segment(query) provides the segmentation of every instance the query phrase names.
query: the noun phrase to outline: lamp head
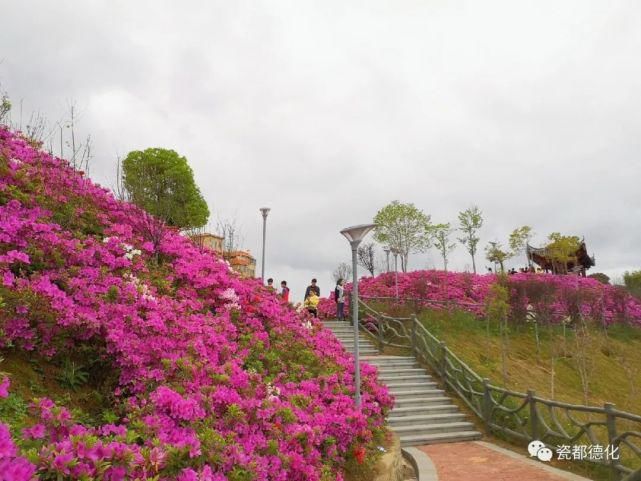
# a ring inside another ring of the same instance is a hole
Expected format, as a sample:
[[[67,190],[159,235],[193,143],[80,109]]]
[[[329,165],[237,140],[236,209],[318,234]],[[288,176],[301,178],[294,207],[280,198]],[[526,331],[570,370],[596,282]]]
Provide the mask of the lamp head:
[[[385,246],[383,249],[383,250],[387,255],[390,251],[390,247],[389,246]]]
[[[267,207],[263,207],[259,209],[262,214],[263,218],[266,218],[271,209]]]
[[[369,232],[377,226],[376,224],[362,224],[343,229],[339,232],[351,243],[359,244]]]

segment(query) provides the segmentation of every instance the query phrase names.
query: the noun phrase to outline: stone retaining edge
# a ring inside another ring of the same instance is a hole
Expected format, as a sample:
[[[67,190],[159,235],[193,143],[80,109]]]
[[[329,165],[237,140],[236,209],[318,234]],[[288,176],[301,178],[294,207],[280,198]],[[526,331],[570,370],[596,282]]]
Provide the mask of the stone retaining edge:
[[[419,449],[414,447],[407,447],[402,449],[402,454],[413,466],[417,476],[418,481],[438,481],[438,475],[435,467],[428,455]]]

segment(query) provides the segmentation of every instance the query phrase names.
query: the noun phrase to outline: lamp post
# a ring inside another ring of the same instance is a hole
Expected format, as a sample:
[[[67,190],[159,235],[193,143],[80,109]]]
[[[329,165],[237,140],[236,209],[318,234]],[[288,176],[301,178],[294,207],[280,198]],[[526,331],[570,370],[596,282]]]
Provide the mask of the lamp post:
[[[395,280],[395,286],[396,296],[397,300],[399,296],[398,281],[398,269],[397,264],[398,256],[400,252],[397,248],[392,248],[391,251],[393,253],[394,257]]]
[[[361,389],[359,355],[359,341],[358,304],[358,286],[357,263],[357,250],[359,245],[364,238],[372,229],[376,227],[376,224],[364,224],[345,228],[339,232],[350,242],[352,253],[352,265],[353,281],[351,301],[352,301],[352,317],[354,337],[355,380],[355,403],[358,410],[361,406]]]
[[[266,221],[269,211],[270,213],[270,208],[266,207],[263,207],[259,209],[262,215],[263,219],[263,225],[262,248],[262,258],[261,277],[261,281],[264,282],[265,266],[265,253],[266,231]]]
[[[383,249],[386,255],[386,268],[387,266],[386,272],[389,273],[390,267],[389,259],[390,249],[387,245]]]

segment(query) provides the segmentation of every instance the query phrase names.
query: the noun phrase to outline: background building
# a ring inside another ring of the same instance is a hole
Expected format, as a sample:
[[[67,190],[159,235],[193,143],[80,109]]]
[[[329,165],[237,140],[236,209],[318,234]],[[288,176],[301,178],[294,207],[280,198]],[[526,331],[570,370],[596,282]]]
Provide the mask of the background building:
[[[193,234],[191,237],[194,242],[201,247],[206,248],[215,252],[229,262],[233,270],[240,274],[242,277],[251,278],[255,277],[256,267],[256,261],[249,251],[239,250],[227,252],[224,251],[224,238],[215,234],[207,233]]]

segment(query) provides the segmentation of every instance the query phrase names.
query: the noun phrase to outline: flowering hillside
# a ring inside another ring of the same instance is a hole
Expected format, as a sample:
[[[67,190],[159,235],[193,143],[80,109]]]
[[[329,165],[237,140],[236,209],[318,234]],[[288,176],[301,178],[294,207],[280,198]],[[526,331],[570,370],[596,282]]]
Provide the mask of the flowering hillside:
[[[641,302],[618,286],[605,285],[592,278],[546,274],[515,274],[506,278],[509,287],[512,316],[523,320],[528,311],[535,314],[543,321],[557,322],[569,316],[580,314],[587,318],[608,324],[619,322],[628,322],[641,325]],[[486,299],[493,283],[497,282],[497,276],[493,274],[482,275],[430,270],[398,273],[398,296],[403,299],[419,300],[421,305],[438,308],[450,304],[471,312],[478,316],[484,316]],[[359,294],[363,297],[383,297],[394,298],[396,294],[395,274],[385,273],[375,277],[364,277],[359,282]],[[335,303],[325,298],[320,305],[320,312],[326,316],[335,316]],[[346,291],[352,289],[348,284]]]
[[[53,360],[90,359],[113,377],[110,411],[116,414],[109,424],[80,424],[66,407],[55,404],[45,396],[32,402],[28,425],[19,428],[0,423],[0,471],[8,480],[53,479],[95,479],[115,481],[124,479],[193,480],[342,480],[341,469],[380,439],[384,417],[393,400],[377,382],[374,367],[363,366],[363,411],[354,408],[353,361],[332,335],[313,320],[298,314],[255,281],[239,279],[226,264],[195,247],[188,238],[164,227],[135,206],[121,202],[62,161],[32,147],[16,135],[0,127],[0,346],[2,353],[27,352]],[[0,398],[21,379],[0,374]]]

